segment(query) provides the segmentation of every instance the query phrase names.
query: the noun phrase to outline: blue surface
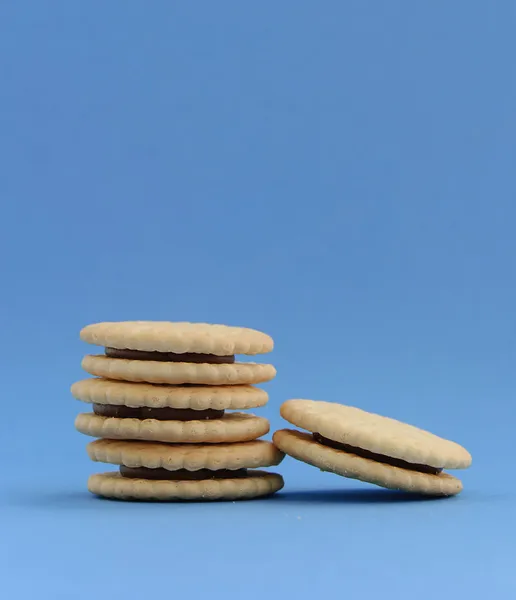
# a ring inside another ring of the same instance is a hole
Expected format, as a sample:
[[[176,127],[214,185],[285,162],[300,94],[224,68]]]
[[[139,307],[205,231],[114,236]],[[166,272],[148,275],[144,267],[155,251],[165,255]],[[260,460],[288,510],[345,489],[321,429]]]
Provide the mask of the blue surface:
[[[0,598],[164,598],[315,598],[322,594],[355,598],[515,598],[516,488],[514,473],[516,250],[516,144],[515,3],[445,2],[155,2],[5,2],[0,4],[0,170],[2,278],[1,343],[3,472],[0,478]],[[405,420],[462,443],[474,455],[473,467],[462,475],[466,491],[457,499],[421,502],[327,474],[287,458],[280,468],[287,483],[283,493],[267,501],[204,505],[145,505],[99,501],[85,491],[87,475],[100,469],[85,456],[86,438],[73,430],[74,416],[83,408],[70,397],[69,385],[83,376],[79,361],[88,348],[77,339],[80,328],[93,321],[133,318],[208,321],[256,327],[274,335],[277,378],[267,386],[272,430],[283,426],[278,409],[286,398],[301,397],[341,401]]]

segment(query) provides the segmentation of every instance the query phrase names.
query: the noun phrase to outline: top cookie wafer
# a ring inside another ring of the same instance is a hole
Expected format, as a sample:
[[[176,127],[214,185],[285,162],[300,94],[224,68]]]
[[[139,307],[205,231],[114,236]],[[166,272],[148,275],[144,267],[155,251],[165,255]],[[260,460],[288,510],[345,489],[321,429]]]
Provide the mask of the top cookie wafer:
[[[367,412],[357,408],[330,402],[296,399],[286,401],[280,408],[281,416],[291,423],[335,442],[362,449],[376,454],[440,469],[460,469],[469,467],[472,459],[468,451],[460,445],[408,424],[403,423],[394,419]]]
[[[82,340],[91,344],[119,349],[127,349],[150,352],[189,353],[209,354],[219,356],[225,356],[237,354],[252,355],[267,353],[273,350],[274,343],[271,337],[264,333],[253,329],[214,324],[181,322],[135,321],[106,322],[89,325],[83,328],[80,334]]]

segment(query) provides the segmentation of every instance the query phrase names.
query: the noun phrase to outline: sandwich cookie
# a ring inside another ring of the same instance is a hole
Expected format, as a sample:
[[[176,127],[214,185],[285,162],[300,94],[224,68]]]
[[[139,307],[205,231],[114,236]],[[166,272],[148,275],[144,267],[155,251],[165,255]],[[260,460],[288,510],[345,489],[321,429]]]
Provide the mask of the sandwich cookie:
[[[80,336],[83,341],[104,347],[104,355],[87,355],[81,363],[84,370],[93,375],[116,380],[178,385],[183,384],[231,385],[263,383],[272,380],[277,373],[273,365],[250,362],[240,363],[235,361],[235,354],[254,355],[271,352],[274,344],[271,337],[253,329],[201,323],[132,321],[116,323],[100,323],[87,326],[81,332]]]
[[[391,489],[437,496],[449,496],[457,494],[463,489],[460,480],[444,472],[444,469],[464,469],[471,465],[471,454],[460,445],[413,426],[356,408],[335,403],[309,400],[289,400],[279,409],[283,418],[310,433],[287,429],[276,431],[272,439],[277,447],[290,456],[326,471]]]
[[[88,482],[89,491],[97,495],[122,499],[177,500],[207,500],[249,498],[269,495],[283,488],[283,480],[280,475],[256,469],[277,465],[283,460],[284,454],[268,441],[258,441],[230,444],[220,444],[210,447],[203,445],[177,445],[146,442],[134,442],[107,440],[96,440],[87,446],[89,457],[95,461],[119,465],[119,472],[110,472],[91,476]]]

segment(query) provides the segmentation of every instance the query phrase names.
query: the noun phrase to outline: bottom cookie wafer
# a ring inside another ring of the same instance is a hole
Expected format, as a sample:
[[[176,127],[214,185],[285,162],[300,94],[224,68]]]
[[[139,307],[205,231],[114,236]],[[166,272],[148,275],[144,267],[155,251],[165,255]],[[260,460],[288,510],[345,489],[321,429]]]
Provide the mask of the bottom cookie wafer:
[[[462,484],[460,480],[447,473],[431,474],[409,470],[378,462],[323,445],[315,441],[311,435],[299,431],[284,429],[275,432],[273,438],[274,443],[279,449],[296,459],[316,467],[324,471],[331,472],[349,478],[378,485],[385,488],[433,496],[451,496],[460,493],[462,489]]]

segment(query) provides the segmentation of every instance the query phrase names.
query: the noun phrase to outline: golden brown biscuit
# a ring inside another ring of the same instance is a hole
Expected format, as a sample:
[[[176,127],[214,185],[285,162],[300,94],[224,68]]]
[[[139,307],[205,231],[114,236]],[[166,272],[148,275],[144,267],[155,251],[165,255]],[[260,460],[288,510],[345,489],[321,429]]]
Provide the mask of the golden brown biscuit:
[[[274,345],[271,337],[264,333],[252,329],[215,324],[180,322],[136,321],[125,321],[123,322],[108,322],[92,324],[83,328],[80,334],[81,339],[88,343],[112,348],[177,353],[196,353],[218,355],[229,355],[240,354],[253,355],[265,353],[272,351]]]
[[[261,407],[267,404],[268,394],[265,390],[249,385],[217,386],[179,386],[124,382],[99,378],[90,378],[74,383],[71,388],[72,395],[77,399],[86,403],[136,407],[189,409],[198,410],[240,410]]]
[[[107,379],[149,383],[178,385],[185,384],[202,384],[212,386],[252,384],[262,383],[272,380],[276,374],[276,370],[273,365],[254,363],[241,363],[225,364],[162,362],[158,361],[131,360],[107,357],[102,355],[86,355],[82,362],[82,368],[90,374]]]
[[[349,478],[375,484],[385,488],[429,495],[436,495],[451,496],[459,493],[462,489],[462,484],[460,480],[446,473],[441,473],[437,475],[416,472],[381,463],[319,444],[308,434],[293,430],[279,430],[274,433],[273,440],[275,445],[281,450],[290,456],[325,471],[334,473]]]
[[[150,442],[99,439],[87,444],[88,454],[93,461],[122,465],[133,468],[164,469],[172,471],[185,469],[191,471],[206,469],[213,471],[220,470],[252,469],[279,465],[284,457],[284,453],[277,448],[270,442],[263,440],[258,440],[238,443],[202,444],[173,444]]]
[[[280,409],[281,416],[294,425],[306,430],[317,433],[329,439],[375,453],[385,455],[412,463],[423,464],[438,468],[458,469],[470,467],[472,455],[460,445],[408,424],[390,418],[367,412],[358,408],[330,402],[297,399],[285,401]]]
[[[170,443],[209,443],[238,442],[254,440],[268,433],[270,428],[269,421],[265,418],[246,413],[229,413],[220,419],[187,421],[160,421],[153,419],[142,420],[131,418],[111,418],[89,413],[80,413],[75,420],[75,428],[83,434],[98,438],[155,441]]]

